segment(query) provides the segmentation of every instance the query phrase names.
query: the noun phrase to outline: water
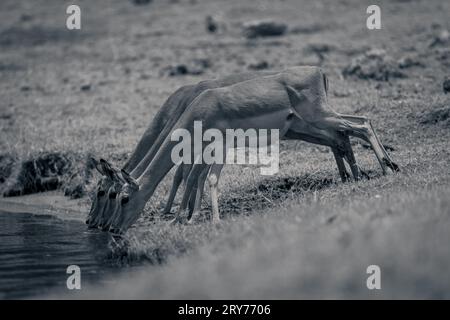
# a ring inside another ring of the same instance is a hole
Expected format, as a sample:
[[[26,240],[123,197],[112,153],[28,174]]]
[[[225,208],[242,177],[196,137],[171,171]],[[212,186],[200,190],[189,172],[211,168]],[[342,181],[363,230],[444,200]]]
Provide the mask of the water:
[[[78,265],[81,269],[81,284],[102,282],[105,277],[119,271],[117,265],[108,260],[108,242],[112,240],[110,234],[95,230],[87,230],[86,225],[80,222],[61,220],[51,216],[24,214],[8,213],[0,212],[0,299],[23,298],[38,296],[57,290],[67,290],[66,282],[69,275],[65,272],[69,265]]]

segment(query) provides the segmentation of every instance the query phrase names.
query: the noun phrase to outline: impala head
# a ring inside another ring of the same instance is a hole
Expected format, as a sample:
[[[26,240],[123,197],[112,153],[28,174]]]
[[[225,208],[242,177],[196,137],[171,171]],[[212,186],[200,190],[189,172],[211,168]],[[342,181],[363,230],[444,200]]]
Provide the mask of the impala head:
[[[106,196],[107,200],[100,220],[99,227],[104,231],[108,230],[113,218],[115,211],[116,213],[117,201],[117,196],[120,192],[122,188],[124,182],[121,180],[114,180],[108,191]]]
[[[122,186],[120,191],[116,199],[116,204],[113,216],[109,222],[110,227],[111,225],[110,231],[114,233],[122,233],[127,230],[136,219],[139,216],[141,203],[137,196],[139,190],[139,186],[137,181],[133,178],[126,172],[122,169],[121,175],[125,182]]]
[[[92,158],[91,160],[94,164],[96,168],[102,176],[97,185],[96,194],[90,210],[89,217],[86,223],[93,227],[99,222],[99,219],[104,211],[105,206],[109,196],[111,195],[110,190],[113,186],[117,189],[120,189],[119,185],[121,185],[122,181],[119,175],[120,171],[112,167],[106,160],[102,159],[98,161]]]

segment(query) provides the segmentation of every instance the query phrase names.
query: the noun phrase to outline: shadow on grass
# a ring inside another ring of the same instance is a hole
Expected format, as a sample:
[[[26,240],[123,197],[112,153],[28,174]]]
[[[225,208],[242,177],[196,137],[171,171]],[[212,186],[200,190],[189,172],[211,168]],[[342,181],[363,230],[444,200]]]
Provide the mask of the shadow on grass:
[[[337,183],[339,181],[321,174],[307,174],[309,173],[294,177],[277,177],[265,179],[256,186],[242,190],[233,190],[231,193],[222,195],[219,206],[220,211],[223,215],[244,214],[251,214],[253,211],[273,206],[281,202],[286,199],[296,197],[303,196],[307,193],[313,191],[318,191]]]
[[[315,173],[311,174],[307,173],[300,176],[292,177],[279,177],[269,178],[262,181],[255,187],[242,190],[233,190],[231,193],[222,195],[219,204],[220,213],[226,216],[238,214],[250,214],[254,211],[274,206],[287,199],[303,197],[314,192],[325,189],[337,184],[342,183],[339,178],[330,175],[325,173]],[[374,170],[367,170],[366,172],[371,179],[379,177],[382,174]],[[352,180],[346,183],[353,183]]]

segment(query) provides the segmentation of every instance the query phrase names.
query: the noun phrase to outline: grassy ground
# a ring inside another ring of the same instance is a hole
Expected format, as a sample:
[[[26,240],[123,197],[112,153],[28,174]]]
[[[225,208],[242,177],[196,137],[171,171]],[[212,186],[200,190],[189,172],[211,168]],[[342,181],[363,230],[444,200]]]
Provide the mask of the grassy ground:
[[[160,105],[179,86],[204,79],[246,70],[255,62],[267,60],[270,70],[305,64],[321,65],[330,78],[330,103],[339,112],[363,115],[370,117],[383,142],[395,149],[390,153],[402,170],[399,174],[383,177],[371,151],[356,143],[354,147],[358,162],[371,173],[372,180],[345,184],[340,183],[331,153],[324,148],[297,142],[282,143],[280,174],[270,178],[260,176],[258,168],[230,166],[223,171],[220,204],[225,221],[214,229],[205,221],[210,210],[206,207],[197,225],[172,227],[154,213],[161,210],[170,185],[169,177],[161,184],[136,227],[129,232],[125,242],[112,247],[113,257],[126,261],[145,260],[163,264],[150,267],[132,279],[118,279],[113,290],[95,289],[83,292],[89,297],[104,296],[168,298],[204,297],[227,298],[394,297],[448,297],[450,283],[446,271],[450,262],[450,253],[447,247],[450,221],[449,119],[450,99],[443,93],[442,84],[450,65],[450,48],[448,42],[433,44],[441,31],[450,29],[448,18],[450,3],[443,1],[381,1],[383,30],[369,31],[365,26],[367,2],[353,1],[318,2],[314,1],[155,1],[148,5],[138,7],[127,1],[79,1],[82,11],[82,31],[65,30],[65,3],[58,1],[2,1],[0,13],[0,91],[0,149],[3,155],[12,155],[25,161],[41,153],[62,152],[81,160],[88,154],[109,159],[118,165],[124,162]],[[401,70],[403,77],[391,76],[387,82],[353,76],[343,77],[342,73],[351,61],[370,49],[385,49],[381,69],[408,57],[419,64]],[[282,37],[248,41],[241,36],[241,23],[258,18],[269,18],[288,23],[291,32]],[[170,65],[195,63],[195,59],[207,59],[210,63],[202,75],[169,77],[164,69]],[[366,269],[369,264],[378,264],[382,271],[382,291],[368,291],[365,285]],[[204,21],[208,14],[215,15],[222,24],[218,34],[206,33]]]

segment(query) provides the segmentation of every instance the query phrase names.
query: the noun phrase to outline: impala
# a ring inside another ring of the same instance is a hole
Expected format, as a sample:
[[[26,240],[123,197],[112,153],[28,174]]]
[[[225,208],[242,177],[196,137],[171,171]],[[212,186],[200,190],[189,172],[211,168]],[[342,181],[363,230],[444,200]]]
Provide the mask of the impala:
[[[116,197],[120,190],[125,184],[124,173],[130,172],[129,176],[135,178],[139,177],[152,160],[159,148],[178,119],[192,101],[205,90],[226,86],[257,77],[275,74],[275,72],[249,72],[228,76],[220,79],[203,81],[195,85],[184,86],[170,96],[160,109],[147,129],[122,170],[116,169],[103,159],[99,162],[94,160],[97,169],[103,175],[98,184],[96,194],[86,223],[91,227],[99,226],[107,230],[112,222],[116,217],[111,214],[118,205]],[[343,158],[349,162],[355,180],[359,178],[359,173],[350,144],[348,142],[348,136],[343,135],[340,139],[320,131],[309,125],[300,119],[296,120],[296,132],[292,131],[287,134],[287,138],[304,140],[309,142],[331,147],[335,158],[342,181],[346,181],[349,177],[344,165]],[[164,212],[170,212],[173,201],[180,184],[188,175],[193,166],[187,165],[181,165],[175,173],[173,186]],[[197,188],[193,188],[189,200],[191,214],[194,209],[195,199],[201,198],[205,178],[204,174],[198,185],[202,187],[198,196],[196,192]],[[327,88],[327,81],[323,85]]]
[[[121,175],[125,183],[117,198],[111,226],[113,232],[121,233],[128,229],[137,219],[158,185],[171,168],[175,165],[171,160],[171,150],[177,144],[169,138],[174,130],[182,128],[192,133],[194,121],[202,121],[204,129],[215,128],[223,132],[227,129],[278,129],[281,137],[287,138],[294,136],[305,125],[324,134],[329,140],[342,141],[342,134],[362,138],[371,145],[384,173],[388,170],[398,171],[398,166],[392,161],[377,137],[368,118],[338,114],[329,107],[327,99],[325,77],[318,67],[293,67],[277,73],[255,77],[225,86],[205,90],[195,97],[172,127],[165,127],[163,131],[170,130],[170,134],[160,134],[157,140],[163,139],[154,157],[139,176],[133,174],[142,164],[149,154],[147,153],[130,176],[123,169]],[[206,168],[206,164],[195,164],[192,169],[185,184],[188,191],[192,189],[202,171]],[[191,194],[186,191],[182,201],[182,208]],[[175,221],[179,220],[182,209],[176,213]],[[355,163],[351,163],[352,167],[357,168]]]

